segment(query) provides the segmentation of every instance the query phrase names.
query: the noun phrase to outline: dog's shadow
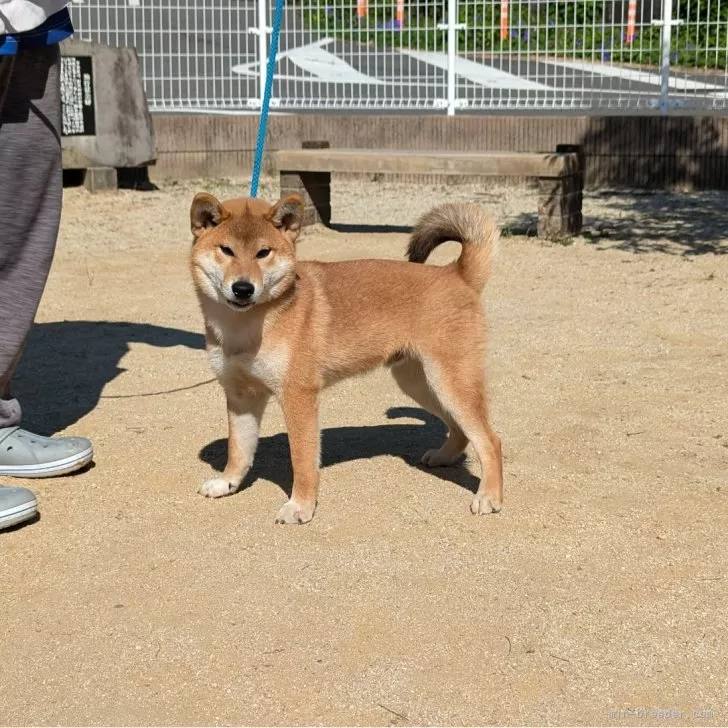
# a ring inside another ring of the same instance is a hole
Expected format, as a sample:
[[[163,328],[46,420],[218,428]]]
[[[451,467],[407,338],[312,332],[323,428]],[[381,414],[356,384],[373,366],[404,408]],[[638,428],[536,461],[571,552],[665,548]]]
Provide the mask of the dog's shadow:
[[[440,447],[447,433],[445,427],[439,419],[418,408],[408,407],[398,407],[387,410],[387,419],[410,418],[421,420],[421,424],[395,424],[328,428],[322,430],[322,468],[344,462],[386,455],[399,457],[408,464],[461,487],[473,493],[477,491],[479,480],[463,464],[463,455],[453,466],[428,469],[419,462],[421,457],[428,449]],[[281,433],[260,439],[253,466],[244,480],[239,492],[249,487],[259,478],[271,481],[277,485],[290,497],[293,478],[287,434]],[[223,472],[227,455],[227,440],[218,439],[203,447],[199,454],[200,459],[219,472]]]

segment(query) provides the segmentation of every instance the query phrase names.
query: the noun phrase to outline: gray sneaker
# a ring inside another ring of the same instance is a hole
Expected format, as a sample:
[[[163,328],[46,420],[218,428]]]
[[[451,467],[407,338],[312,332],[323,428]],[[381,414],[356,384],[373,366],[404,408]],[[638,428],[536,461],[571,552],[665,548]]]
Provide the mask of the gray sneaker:
[[[36,497],[33,492],[25,488],[13,488],[0,486],[0,531],[30,519],[36,515],[37,511],[37,502]]]
[[[0,428],[0,476],[9,476],[27,478],[38,478],[62,475],[78,470],[90,462],[94,456],[91,442],[85,438],[77,437],[69,437],[49,438],[35,435],[17,427]]]

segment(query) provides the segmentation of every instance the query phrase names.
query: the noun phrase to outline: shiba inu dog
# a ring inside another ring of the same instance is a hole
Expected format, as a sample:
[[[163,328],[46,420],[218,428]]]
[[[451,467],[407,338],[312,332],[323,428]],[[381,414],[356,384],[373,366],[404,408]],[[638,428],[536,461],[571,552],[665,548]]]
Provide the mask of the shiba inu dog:
[[[317,503],[320,448],[318,404],[322,390],[342,379],[385,364],[404,393],[447,425],[449,435],[440,448],[427,451],[421,461],[430,468],[452,464],[471,442],[481,465],[481,483],[470,508],[474,515],[500,511],[502,502],[502,462],[500,437],[489,426],[485,386],[485,319],[480,300],[500,233],[493,222],[475,205],[445,203],[424,215],[413,230],[407,254],[410,261],[366,260],[339,262],[297,262],[295,248],[303,220],[303,203],[297,196],[286,197],[273,205],[247,197],[222,203],[208,193],[198,193],[191,204],[191,271],[205,323],[206,345],[211,365],[226,394],[229,431],[227,464],[222,476],[205,481],[198,492],[213,499],[236,492],[252,464],[266,403],[274,395],[282,407],[288,433],[294,476],[291,498],[277,513],[276,523],[299,524],[312,520]],[[422,265],[435,247],[448,240],[462,243],[459,260],[446,266]]]

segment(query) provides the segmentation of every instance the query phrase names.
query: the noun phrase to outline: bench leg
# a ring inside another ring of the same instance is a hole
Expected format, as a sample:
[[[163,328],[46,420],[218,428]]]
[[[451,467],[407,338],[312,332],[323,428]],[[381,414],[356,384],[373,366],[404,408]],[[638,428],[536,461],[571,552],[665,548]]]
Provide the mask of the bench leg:
[[[304,201],[304,226],[319,223],[329,225],[331,221],[331,194],[330,190],[331,174],[327,172],[310,172],[280,171],[280,180],[281,197],[297,193]]]
[[[582,184],[581,175],[575,174],[558,178],[539,178],[538,236],[544,238],[565,238],[580,234],[582,223]]]
[[[89,192],[94,193],[101,191],[114,190],[118,190],[118,185],[117,170],[112,167],[90,167],[85,170],[84,179],[84,186]]]

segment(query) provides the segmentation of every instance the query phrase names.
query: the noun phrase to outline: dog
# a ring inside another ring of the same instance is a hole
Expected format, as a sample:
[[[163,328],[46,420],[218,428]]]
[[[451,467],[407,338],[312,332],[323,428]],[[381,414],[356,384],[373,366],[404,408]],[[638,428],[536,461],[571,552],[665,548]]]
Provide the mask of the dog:
[[[502,503],[502,443],[489,424],[485,386],[485,318],[479,297],[489,275],[500,232],[492,220],[475,204],[443,204],[425,214],[413,229],[407,253],[408,261],[362,260],[339,262],[296,262],[296,248],[305,210],[300,196],[288,196],[272,205],[258,199],[243,198],[222,202],[204,191],[193,198],[190,213],[193,240],[190,259],[191,274],[205,324],[206,347],[211,366],[226,395],[229,432],[227,463],[222,476],[206,480],[198,492],[213,499],[236,492],[253,462],[263,413],[271,395],[280,402],[288,432],[294,477],[291,497],[278,512],[275,523],[300,524],[312,521],[317,504],[320,460],[319,398],[323,389],[343,379],[386,365],[404,393],[447,425],[448,437],[439,449],[426,451],[421,462],[430,467],[448,466],[459,458],[470,441],[480,462],[482,477],[470,509],[476,515],[500,511]],[[459,241],[463,248],[457,261],[445,266],[422,265],[434,248],[447,241]]]

